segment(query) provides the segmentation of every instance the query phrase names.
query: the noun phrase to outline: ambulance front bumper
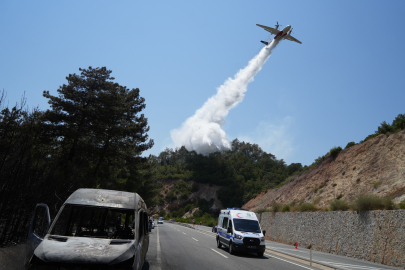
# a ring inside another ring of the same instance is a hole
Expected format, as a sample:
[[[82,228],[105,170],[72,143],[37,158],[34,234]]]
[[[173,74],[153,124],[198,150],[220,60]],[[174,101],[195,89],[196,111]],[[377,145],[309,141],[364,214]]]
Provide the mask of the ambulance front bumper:
[[[250,252],[254,252],[261,253],[265,251],[265,245],[254,246],[246,245],[242,243],[232,243],[233,245],[234,250],[237,251]]]

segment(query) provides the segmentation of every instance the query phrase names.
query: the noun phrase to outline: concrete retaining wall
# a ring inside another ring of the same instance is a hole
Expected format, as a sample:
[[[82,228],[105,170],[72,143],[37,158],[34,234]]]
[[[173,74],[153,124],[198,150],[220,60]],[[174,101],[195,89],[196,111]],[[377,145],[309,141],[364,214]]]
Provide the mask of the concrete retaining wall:
[[[303,212],[281,213],[265,213],[257,214],[262,228],[267,231],[266,238],[268,240],[292,245],[297,242],[299,247],[307,248],[311,244],[313,249],[324,252],[361,259],[397,267],[405,268],[405,211],[397,210],[393,211],[377,211],[357,212],[353,211],[335,212]]]

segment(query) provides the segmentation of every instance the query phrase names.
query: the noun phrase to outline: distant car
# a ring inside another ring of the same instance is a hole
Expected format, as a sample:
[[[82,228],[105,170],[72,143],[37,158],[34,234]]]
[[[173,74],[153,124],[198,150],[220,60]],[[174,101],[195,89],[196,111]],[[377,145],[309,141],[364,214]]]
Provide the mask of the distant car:
[[[212,232],[216,233],[217,231],[217,225],[216,225],[212,228]]]
[[[158,220],[158,224],[163,224],[163,220]]]

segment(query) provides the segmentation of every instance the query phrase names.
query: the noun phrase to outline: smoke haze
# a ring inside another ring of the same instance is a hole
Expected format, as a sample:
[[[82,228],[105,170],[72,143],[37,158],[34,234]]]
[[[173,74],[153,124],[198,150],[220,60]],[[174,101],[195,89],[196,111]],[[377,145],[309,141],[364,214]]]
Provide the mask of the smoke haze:
[[[187,119],[180,128],[171,130],[171,137],[176,147],[180,147],[184,145],[188,151],[195,150],[197,153],[205,155],[217,151],[231,149],[230,141],[227,138],[225,131],[221,127],[225,124],[225,119],[229,112],[229,110],[233,108],[243,100],[247,89],[247,85],[254,80],[254,76],[260,71],[263,65],[269,57],[272,51],[280,41],[273,40],[270,44],[262,49],[254,58],[250,60],[246,67],[238,71],[234,78],[228,78],[223,85],[217,88],[217,93],[206,101],[201,108],[197,110],[195,114]]]

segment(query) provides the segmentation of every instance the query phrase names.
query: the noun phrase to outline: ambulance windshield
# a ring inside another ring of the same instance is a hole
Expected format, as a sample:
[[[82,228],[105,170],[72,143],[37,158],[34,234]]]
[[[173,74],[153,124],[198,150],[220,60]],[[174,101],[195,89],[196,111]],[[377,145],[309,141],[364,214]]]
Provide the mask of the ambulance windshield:
[[[238,219],[233,219],[234,225],[234,229],[238,231],[249,232],[257,233],[261,233],[261,230],[259,224],[257,220]]]

